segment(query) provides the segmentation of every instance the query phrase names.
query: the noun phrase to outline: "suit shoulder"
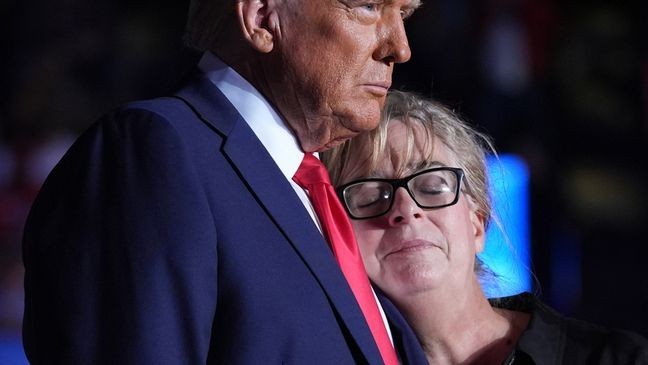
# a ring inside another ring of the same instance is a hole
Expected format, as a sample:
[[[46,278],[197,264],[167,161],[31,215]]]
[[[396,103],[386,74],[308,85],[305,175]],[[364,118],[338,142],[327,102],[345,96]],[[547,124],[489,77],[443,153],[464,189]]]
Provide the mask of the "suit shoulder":
[[[144,120],[160,122],[164,122],[168,124],[174,124],[174,121],[181,119],[185,120],[189,117],[193,117],[193,113],[187,107],[182,100],[172,97],[162,97],[160,98],[131,102],[112,110],[102,117],[99,122],[100,124],[109,121],[116,123],[134,123]]]
[[[173,97],[161,97],[157,98],[144,100],[133,101],[125,104],[115,109],[114,112],[147,112],[163,116],[175,113],[178,109],[186,108],[185,103],[180,99]]]
[[[174,97],[163,97],[154,99],[131,102],[107,112],[101,118],[91,125],[85,133],[86,137],[93,136],[134,137],[138,139],[148,136],[154,138],[164,135],[169,136],[174,135],[183,139],[193,139],[206,132],[206,126],[194,112],[184,101]]]

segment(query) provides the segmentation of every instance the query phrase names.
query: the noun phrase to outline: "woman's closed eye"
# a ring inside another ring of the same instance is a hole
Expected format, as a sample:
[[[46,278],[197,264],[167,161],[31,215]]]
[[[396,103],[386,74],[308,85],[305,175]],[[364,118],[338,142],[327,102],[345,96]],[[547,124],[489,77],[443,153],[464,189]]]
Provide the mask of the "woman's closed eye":
[[[416,189],[419,193],[427,195],[436,195],[448,193],[453,192],[453,191],[449,185],[445,184],[437,184],[433,185],[425,185],[417,186]]]
[[[353,198],[353,204],[355,207],[360,209],[367,208],[380,203],[388,199],[390,195],[388,191],[380,190],[377,189],[370,192],[364,192]]]

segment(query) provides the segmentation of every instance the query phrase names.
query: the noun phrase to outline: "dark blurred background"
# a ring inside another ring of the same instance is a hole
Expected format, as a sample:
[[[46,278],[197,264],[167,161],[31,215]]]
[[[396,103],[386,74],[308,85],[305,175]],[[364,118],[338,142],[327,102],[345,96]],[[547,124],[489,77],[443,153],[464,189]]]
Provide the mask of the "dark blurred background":
[[[648,38],[647,13],[640,1],[446,0],[424,0],[424,5],[407,23],[413,56],[410,62],[396,67],[393,87],[425,93],[449,104],[480,129],[492,135],[499,152],[520,154],[531,171],[531,232],[533,268],[542,299],[566,314],[605,325],[634,330],[648,337],[648,268],[645,264],[648,248],[648,175]],[[61,0],[56,2],[37,0],[27,2],[3,1],[0,16],[0,85],[0,220],[0,364],[18,347],[23,303],[20,243],[24,221],[31,203],[45,177],[76,136],[104,112],[127,101],[168,94],[197,60],[197,55],[181,46],[188,1],[153,0]]]

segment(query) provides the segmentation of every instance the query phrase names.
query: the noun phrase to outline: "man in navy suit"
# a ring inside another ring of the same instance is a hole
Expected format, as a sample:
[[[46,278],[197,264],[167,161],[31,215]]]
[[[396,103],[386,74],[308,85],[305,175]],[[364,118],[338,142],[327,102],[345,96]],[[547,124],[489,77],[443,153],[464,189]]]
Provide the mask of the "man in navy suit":
[[[78,139],[48,178],[30,214],[24,234],[25,291],[24,346],[31,363],[100,364],[302,363],[307,364],[382,363],[380,354],[367,323],[321,231],[306,192],[291,180],[305,153],[322,151],[377,125],[394,65],[411,57],[402,20],[418,7],[418,0],[359,1],[353,0],[192,0],[188,25],[187,41],[205,52],[193,76],[172,96],[133,103],[105,115]],[[419,344],[394,307],[377,292],[393,342],[402,363],[425,363]]]

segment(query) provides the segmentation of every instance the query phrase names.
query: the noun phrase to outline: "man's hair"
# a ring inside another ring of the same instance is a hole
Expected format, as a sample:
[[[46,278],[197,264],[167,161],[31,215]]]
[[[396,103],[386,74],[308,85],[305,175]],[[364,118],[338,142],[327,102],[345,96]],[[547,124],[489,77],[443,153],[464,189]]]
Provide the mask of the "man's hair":
[[[214,46],[226,23],[233,19],[235,0],[191,0],[189,8],[187,23],[184,38],[185,43],[192,48],[202,51],[208,50]]]

